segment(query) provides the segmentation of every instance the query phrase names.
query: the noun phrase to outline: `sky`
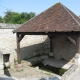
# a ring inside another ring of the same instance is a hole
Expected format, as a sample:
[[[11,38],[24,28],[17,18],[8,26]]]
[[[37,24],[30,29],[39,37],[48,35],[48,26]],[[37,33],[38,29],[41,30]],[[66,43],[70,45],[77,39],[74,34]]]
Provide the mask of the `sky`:
[[[31,12],[35,12],[36,14],[37,15],[44,11],[50,7],[54,5],[59,2],[66,6],[68,8],[78,16],[80,15],[80,0],[0,0],[0,16],[4,17],[5,14],[3,13],[6,12],[8,10],[15,12],[20,12],[18,13],[25,12],[29,12],[27,13]]]

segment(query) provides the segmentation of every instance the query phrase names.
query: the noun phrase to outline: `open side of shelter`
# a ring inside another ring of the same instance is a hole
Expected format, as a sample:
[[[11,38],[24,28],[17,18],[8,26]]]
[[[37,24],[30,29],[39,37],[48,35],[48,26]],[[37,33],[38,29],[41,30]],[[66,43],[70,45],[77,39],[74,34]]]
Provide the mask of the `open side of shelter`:
[[[33,34],[33,35],[48,35],[49,39],[50,39],[50,53],[53,53],[53,49],[54,49],[53,46],[54,44],[52,44],[53,43],[53,40],[55,38],[55,36],[57,36],[57,35],[63,35],[63,34],[65,35],[73,40],[71,37],[70,37],[71,35],[77,35],[77,40],[76,41],[74,40],[74,42],[70,40],[74,44],[76,43],[75,47],[76,46],[76,53],[78,53],[79,54],[80,53],[80,33],[79,32],[76,32],[76,33],[75,32],[70,32],[70,33],[69,32],[66,32],[64,33],[64,32],[61,32],[59,33],[59,32],[56,33],[56,32],[53,32],[53,33],[31,33],[31,34],[28,33],[24,33],[24,34],[23,33],[16,33],[16,36],[17,36],[17,57],[18,57],[18,62],[20,64],[21,63],[21,59],[20,59],[20,42],[23,38],[25,35],[32,35]],[[74,43],[74,42],[76,42]],[[65,45],[65,44],[64,45]]]
[[[53,53],[53,47],[54,43],[53,45],[52,42],[56,35],[63,35],[63,34],[67,36],[70,41],[74,44],[75,44],[76,48],[76,53],[80,54],[80,18],[76,16],[76,15],[63,5],[60,3],[58,3],[56,4],[47,10],[43,12],[37,16],[33,18],[27,22],[22,25],[22,26],[12,32],[16,33],[17,39],[17,52],[18,64],[22,63],[21,62],[20,55],[20,42],[23,38],[25,35],[48,35],[48,36],[50,40],[50,53]],[[76,41],[71,38],[71,35],[74,35],[72,36],[76,35],[77,37]]]

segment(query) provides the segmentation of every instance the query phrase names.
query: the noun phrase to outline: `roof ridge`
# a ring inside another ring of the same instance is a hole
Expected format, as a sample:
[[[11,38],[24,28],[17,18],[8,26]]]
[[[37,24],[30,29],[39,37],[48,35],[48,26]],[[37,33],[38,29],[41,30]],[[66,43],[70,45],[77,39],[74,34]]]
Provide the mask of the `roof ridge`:
[[[43,33],[50,32],[57,32],[55,31],[60,32],[70,32],[74,31],[75,32],[79,31],[80,33],[80,20],[78,16],[77,16],[65,6],[64,5],[63,6],[60,2],[56,4],[45,10],[39,14],[28,21],[27,21],[19,28],[12,32],[16,33],[14,32],[18,33],[16,32],[27,32],[25,33],[32,32],[45,32]],[[65,23],[63,23],[63,20],[65,20]],[[68,19],[67,17],[68,15]]]
[[[70,13],[70,15],[76,22],[79,26],[80,28],[80,24],[76,19],[67,9],[63,4],[61,4],[68,13],[69,15]]]

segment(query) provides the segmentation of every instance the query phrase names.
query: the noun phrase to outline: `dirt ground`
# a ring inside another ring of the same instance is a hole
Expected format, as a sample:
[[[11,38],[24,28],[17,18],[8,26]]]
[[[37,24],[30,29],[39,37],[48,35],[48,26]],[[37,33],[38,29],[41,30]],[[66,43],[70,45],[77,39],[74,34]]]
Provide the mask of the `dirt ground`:
[[[35,67],[35,68],[28,66],[26,66],[26,63],[21,63],[23,64],[19,65],[12,70],[13,69],[5,69],[4,73],[5,71],[5,75],[6,75],[12,78],[16,78],[13,80],[18,80],[16,79],[23,80],[45,80],[46,77],[46,79],[49,78],[53,78],[57,77],[60,78],[60,76],[54,73],[49,72],[45,71],[39,69],[39,67]]]

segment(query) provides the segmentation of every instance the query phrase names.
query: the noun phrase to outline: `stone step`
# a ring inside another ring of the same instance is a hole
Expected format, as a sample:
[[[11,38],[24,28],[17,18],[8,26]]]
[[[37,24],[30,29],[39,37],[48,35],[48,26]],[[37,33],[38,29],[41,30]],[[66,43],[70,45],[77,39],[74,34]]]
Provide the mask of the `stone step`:
[[[60,68],[67,69],[73,65],[73,63],[63,60],[60,59],[50,58],[48,59],[47,59],[42,62],[44,65],[44,66],[48,65],[53,67]]]

